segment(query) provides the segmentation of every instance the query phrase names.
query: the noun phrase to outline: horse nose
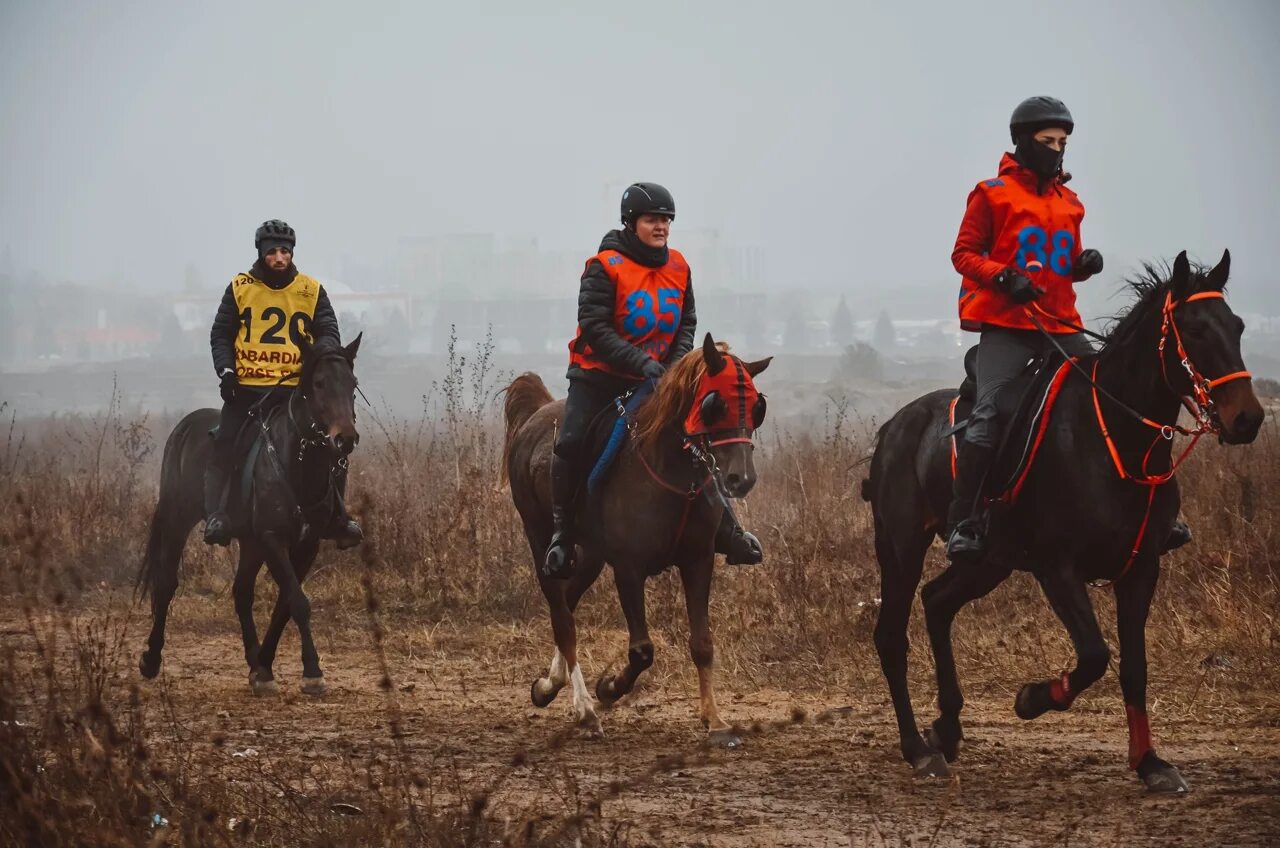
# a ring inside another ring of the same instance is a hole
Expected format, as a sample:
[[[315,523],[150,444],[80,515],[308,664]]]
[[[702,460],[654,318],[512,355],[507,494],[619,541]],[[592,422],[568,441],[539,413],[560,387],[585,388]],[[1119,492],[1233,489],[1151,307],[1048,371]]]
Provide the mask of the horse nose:
[[[1237,440],[1241,443],[1250,443],[1255,439],[1265,418],[1265,413],[1261,408],[1244,410],[1237,416],[1232,428]]]
[[[734,497],[742,497],[746,495],[753,486],[754,480],[750,475],[737,472],[729,472],[725,478],[725,486],[729,494]]]
[[[349,438],[344,435],[340,434],[333,438],[333,445],[343,456],[351,454],[358,443],[359,439],[358,435]]]

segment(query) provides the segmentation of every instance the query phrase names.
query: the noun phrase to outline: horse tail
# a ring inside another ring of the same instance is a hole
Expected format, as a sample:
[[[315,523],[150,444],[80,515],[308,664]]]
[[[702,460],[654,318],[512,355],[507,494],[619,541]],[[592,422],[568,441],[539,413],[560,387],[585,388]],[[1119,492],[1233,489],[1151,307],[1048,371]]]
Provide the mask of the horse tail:
[[[502,485],[508,483],[508,463],[511,447],[515,436],[534,413],[547,404],[553,402],[553,397],[540,376],[532,372],[527,372],[515,378],[505,389],[504,414],[506,430],[500,471]]]
[[[159,579],[166,524],[170,517],[173,502],[180,498],[181,464],[179,444],[188,422],[184,419],[175,428],[166,441],[161,464],[161,478],[157,500],[150,523],[148,539],[142,563],[135,584],[135,593],[144,598],[151,592]]]

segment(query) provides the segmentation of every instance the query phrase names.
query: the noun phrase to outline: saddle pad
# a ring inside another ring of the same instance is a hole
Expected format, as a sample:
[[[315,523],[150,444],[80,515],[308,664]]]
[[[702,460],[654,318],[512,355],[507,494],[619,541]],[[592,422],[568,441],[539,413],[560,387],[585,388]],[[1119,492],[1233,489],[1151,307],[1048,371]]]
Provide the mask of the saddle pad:
[[[1033,363],[1025,374],[1005,388],[1004,397],[1017,396],[1018,402],[1011,415],[1006,415],[1005,404],[1001,403],[1001,416],[1006,422],[985,490],[988,500],[1010,504],[1015,502],[1030,471],[1042,442],[1053,407],[1072,364],[1058,356],[1053,356]],[[972,401],[958,394],[949,405],[947,435],[950,439],[952,476],[955,477],[958,433],[964,429],[965,421],[959,419],[972,409]]]
[[[614,405],[602,411],[592,426],[593,436],[587,443],[597,448],[595,461],[587,480],[587,491],[589,495],[594,494],[607,475],[626,440],[628,422],[640,405],[653,391],[653,383],[647,380],[627,395],[617,400]],[[600,446],[604,432],[608,435]],[[623,410],[621,414],[617,411],[620,404]]]

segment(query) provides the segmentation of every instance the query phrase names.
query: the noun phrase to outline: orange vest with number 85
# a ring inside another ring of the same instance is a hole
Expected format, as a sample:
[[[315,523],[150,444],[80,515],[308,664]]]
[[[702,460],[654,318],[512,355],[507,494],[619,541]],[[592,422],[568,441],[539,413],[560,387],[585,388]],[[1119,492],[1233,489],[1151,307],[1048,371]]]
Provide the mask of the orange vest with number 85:
[[[678,251],[670,249],[667,264],[657,268],[650,268],[633,261],[614,250],[604,250],[592,258],[600,262],[615,286],[614,328],[625,340],[638,347],[656,361],[664,360],[677,333],[683,314],[684,300],[690,277],[688,264]],[[580,329],[569,347],[571,363],[581,368],[598,370],[619,376],[634,378],[639,375],[620,373],[599,359],[585,340]]]

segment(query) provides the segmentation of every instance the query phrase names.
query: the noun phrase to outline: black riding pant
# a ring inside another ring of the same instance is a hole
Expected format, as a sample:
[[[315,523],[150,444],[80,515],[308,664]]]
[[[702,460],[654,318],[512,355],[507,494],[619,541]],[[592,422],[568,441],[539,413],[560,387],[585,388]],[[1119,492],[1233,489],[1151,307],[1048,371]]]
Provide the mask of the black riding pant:
[[[590,379],[574,378],[570,380],[564,415],[560,425],[555,450],[556,455],[570,462],[576,475],[581,474],[591,424],[601,412],[612,404],[613,400],[636,386],[634,381],[602,375]]]
[[[998,446],[1002,434],[997,401],[1001,393],[1024,369],[1029,360],[1054,349],[1052,343],[1037,330],[1020,330],[987,325],[982,330],[977,354],[975,402],[965,432],[965,441],[974,445],[993,449]],[[1071,356],[1090,355],[1094,350],[1087,337],[1081,333],[1055,335],[1056,342]]]

